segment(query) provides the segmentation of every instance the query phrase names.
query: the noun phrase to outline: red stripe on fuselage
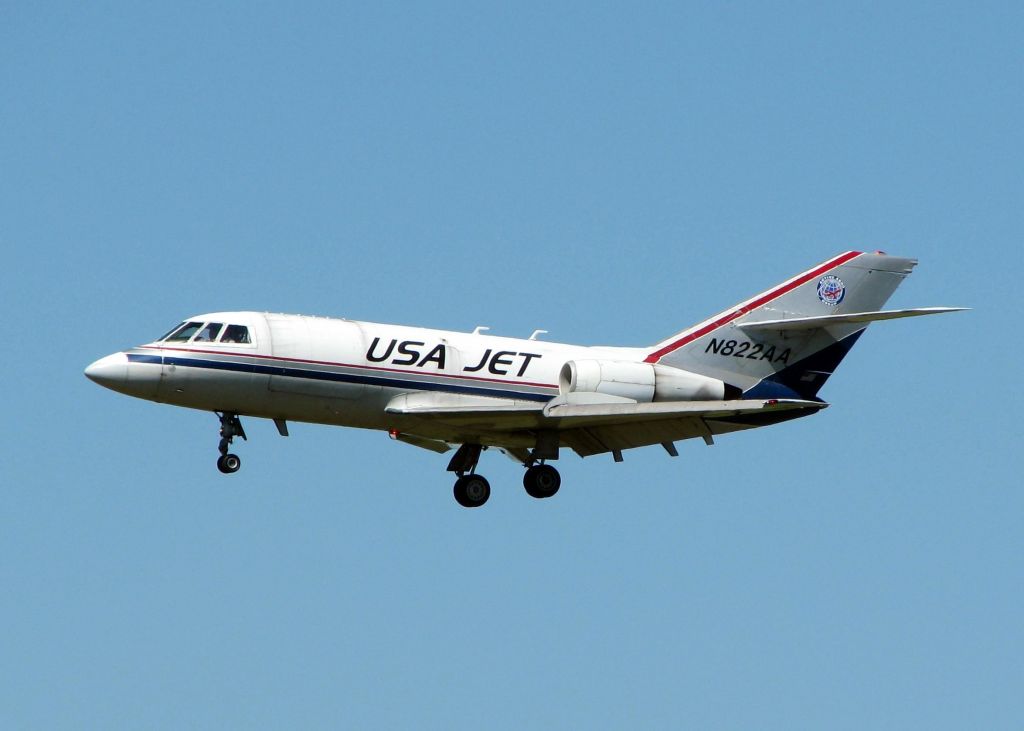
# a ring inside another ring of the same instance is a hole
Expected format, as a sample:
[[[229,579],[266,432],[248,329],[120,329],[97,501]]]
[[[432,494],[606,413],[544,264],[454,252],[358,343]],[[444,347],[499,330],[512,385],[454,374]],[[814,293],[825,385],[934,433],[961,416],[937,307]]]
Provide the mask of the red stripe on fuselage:
[[[523,386],[550,389],[557,389],[558,385],[530,382],[502,380],[501,379],[436,372],[417,371],[366,365],[265,355],[248,352],[240,352],[236,350],[213,350],[193,348],[165,347],[150,345],[141,345],[138,349],[146,349],[227,356],[255,358],[270,361],[349,368],[409,375],[436,377],[485,382],[513,386]]]
[[[645,359],[645,363],[655,363],[666,355],[695,340],[731,322],[744,314],[761,306],[787,293],[832,269],[849,262],[863,253],[854,251],[845,253],[799,276],[795,279],[767,292],[755,300],[728,312],[710,323],[680,338],[650,354]]]

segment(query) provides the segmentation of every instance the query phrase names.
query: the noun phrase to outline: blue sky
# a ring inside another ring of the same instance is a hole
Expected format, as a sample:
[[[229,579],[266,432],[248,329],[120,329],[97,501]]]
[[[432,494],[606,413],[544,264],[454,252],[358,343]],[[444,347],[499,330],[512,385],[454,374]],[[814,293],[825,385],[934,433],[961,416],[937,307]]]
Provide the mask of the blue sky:
[[[1015,3],[414,4],[136,4],[9,3],[0,10],[0,276],[6,304],[0,530],[0,718],[5,728],[916,728],[1018,728],[1024,709],[1024,611],[1018,319],[1024,193],[1022,11]],[[234,309],[298,312],[524,336],[541,327],[555,340],[593,344],[647,345],[841,251],[860,247],[921,259],[891,306],[968,305],[973,312],[873,326],[821,394],[834,405],[817,417],[703,443],[685,442],[674,461],[657,448],[627,452],[625,462],[564,455],[562,492],[552,501],[529,500],[513,462],[488,453],[480,466],[495,490],[486,508],[467,512],[453,503],[445,459],[371,433],[294,424],[290,439],[252,419],[237,476],[217,473],[215,417],[130,399],[93,386],[80,372],[94,358],[153,338],[190,313]]]

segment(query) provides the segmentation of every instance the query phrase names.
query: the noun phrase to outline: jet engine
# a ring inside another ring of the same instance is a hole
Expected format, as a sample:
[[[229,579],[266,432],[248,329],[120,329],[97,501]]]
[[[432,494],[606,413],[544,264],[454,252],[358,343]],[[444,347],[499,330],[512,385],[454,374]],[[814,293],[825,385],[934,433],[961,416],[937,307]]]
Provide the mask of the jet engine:
[[[723,400],[727,393],[733,398],[736,389],[720,380],[664,365],[623,361],[582,360],[566,362],[560,371],[559,388],[562,395],[579,392],[597,393],[629,399],[639,402],[701,400]]]

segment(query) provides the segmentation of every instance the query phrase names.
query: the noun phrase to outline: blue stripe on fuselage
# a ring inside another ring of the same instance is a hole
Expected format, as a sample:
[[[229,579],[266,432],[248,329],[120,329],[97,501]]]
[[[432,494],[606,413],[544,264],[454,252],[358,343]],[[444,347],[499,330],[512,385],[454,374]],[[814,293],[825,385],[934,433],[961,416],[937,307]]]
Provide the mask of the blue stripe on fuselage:
[[[127,355],[129,362],[161,365],[163,361],[163,357],[156,355],[146,355],[129,353]]]
[[[155,356],[128,353],[129,362],[161,364],[186,367],[237,372],[245,372],[273,376],[278,376],[363,385],[372,385],[393,388],[404,388],[426,391],[434,391],[548,402],[553,396],[545,394],[470,386],[429,381],[418,381],[395,378],[343,373],[230,361],[220,361],[174,356]]]

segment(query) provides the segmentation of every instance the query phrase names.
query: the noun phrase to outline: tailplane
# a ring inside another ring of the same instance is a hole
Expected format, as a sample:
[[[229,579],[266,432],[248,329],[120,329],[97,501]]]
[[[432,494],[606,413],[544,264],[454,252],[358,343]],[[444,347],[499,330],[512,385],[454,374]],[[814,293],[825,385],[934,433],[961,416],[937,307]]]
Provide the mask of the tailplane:
[[[881,308],[917,263],[914,259],[851,251],[833,258],[654,346],[646,360],[717,378],[741,391],[744,398],[794,398],[814,401],[822,386],[872,321],[950,312],[960,308],[927,308],[885,311]]]

